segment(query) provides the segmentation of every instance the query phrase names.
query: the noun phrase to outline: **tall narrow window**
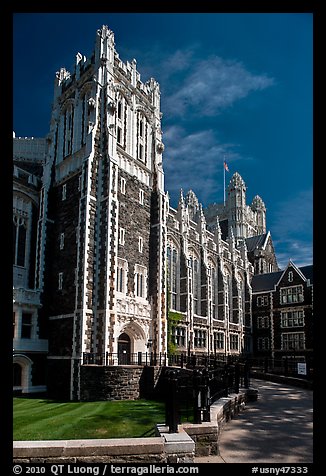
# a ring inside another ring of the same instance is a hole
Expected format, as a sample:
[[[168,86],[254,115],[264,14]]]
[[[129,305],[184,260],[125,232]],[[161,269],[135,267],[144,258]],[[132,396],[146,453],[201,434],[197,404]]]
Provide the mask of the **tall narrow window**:
[[[32,336],[32,315],[33,314],[24,312],[22,313],[21,330],[21,337],[23,338],[30,339]]]
[[[122,119],[122,102],[120,101],[118,101],[117,110],[117,115],[118,119]]]
[[[121,228],[119,230],[119,244],[123,246],[125,243],[125,229]]]
[[[170,297],[170,308],[174,310],[178,310],[177,298],[178,288],[178,253],[176,249],[170,244],[167,248],[167,273],[168,289]]]
[[[63,288],[63,272],[60,272],[58,275],[58,290],[62,290]]]
[[[117,140],[118,144],[122,144],[122,130],[120,126],[118,126],[117,129]]]
[[[200,311],[199,308],[199,263],[198,261],[195,257],[192,261],[192,282],[193,286],[192,290],[193,294],[193,304],[194,314],[199,314]]]
[[[123,195],[124,194],[126,193],[126,182],[125,178],[121,177],[120,182],[120,191]]]
[[[66,196],[67,188],[66,184],[63,184],[62,187],[62,200],[66,200]]]
[[[139,152],[138,157],[142,162],[143,160],[143,145],[141,144],[139,144]]]
[[[127,261],[120,258],[118,258],[117,263],[116,285],[117,292],[121,293],[126,294],[127,290],[127,279],[128,265]]]
[[[16,264],[19,266],[24,267],[25,265],[25,260],[26,240],[26,229],[23,223],[18,226],[18,234],[17,255],[17,259]]]
[[[142,253],[143,251],[143,238],[141,237],[139,237],[139,252]]]
[[[139,202],[142,206],[144,203],[144,192],[141,188],[139,191]]]
[[[135,294],[137,297],[144,298],[146,297],[146,284],[147,272],[146,268],[140,265],[135,265]]]
[[[60,236],[60,250],[63,250],[64,248],[64,237],[65,237],[64,233],[61,233]]]

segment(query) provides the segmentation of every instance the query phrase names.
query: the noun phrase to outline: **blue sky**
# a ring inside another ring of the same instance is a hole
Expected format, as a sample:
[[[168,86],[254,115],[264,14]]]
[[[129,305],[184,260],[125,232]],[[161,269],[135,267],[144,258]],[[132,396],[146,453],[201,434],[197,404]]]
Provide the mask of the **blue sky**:
[[[290,258],[300,267],[312,263],[313,128],[312,113],[312,93],[313,15],[308,13],[72,13],[20,13],[13,16],[13,129],[17,136],[43,137],[48,133],[55,74],[60,67],[72,69],[77,51],[89,58],[93,49],[97,29],[106,24],[114,32],[117,51],[123,61],[135,59],[143,82],[153,77],[160,83],[164,153],[165,184],[171,198],[171,205],[176,207],[180,188],[194,191],[203,205],[223,201],[223,158],[225,154],[230,172],[226,174],[227,183],[235,171],[239,171],[247,186],[247,204],[257,194],[261,196],[267,206],[267,227],[271,232],[280,266],[284,267]]]

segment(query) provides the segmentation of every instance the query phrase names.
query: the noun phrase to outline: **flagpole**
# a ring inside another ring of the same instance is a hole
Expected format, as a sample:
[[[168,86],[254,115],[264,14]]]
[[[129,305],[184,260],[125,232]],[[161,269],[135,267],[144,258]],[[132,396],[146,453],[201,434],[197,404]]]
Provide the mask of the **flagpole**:
[[[223,189],[224,195],[224,207],[225,205],[225,171],[226,173],[225,166],[225,155],[224,157],[223,163],[224,179],[224,185]]]

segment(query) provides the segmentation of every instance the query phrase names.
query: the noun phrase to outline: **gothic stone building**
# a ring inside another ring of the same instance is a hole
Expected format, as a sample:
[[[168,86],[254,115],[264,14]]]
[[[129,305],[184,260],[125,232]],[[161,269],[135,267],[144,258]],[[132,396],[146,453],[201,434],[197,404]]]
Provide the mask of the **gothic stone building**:
[[[46,358],[48,347],[45,322],[39,322],[39,310],[41,306],[40,292],[35,283],[35,262],[37,247],[37,227],[39,211],[39,195],[41,187],[41,181],[45,155],[45,139],[13,138],[13,266],[13,391],[27,393],[45,391]]]
[[[81,365],[85,356],[94,356],[93,363],[103,364],[108,354],[112,365],[127,364],[135,353],[141,358],[149,350],[158,354],[167,351],[167,321],[169,310],[179,314],[179,320],[172,330],[178,352],[239,354],[252,351],[252,275],[278,269],[270,235],[266,230],[265,206],[257,195],[250,207],[246,205],[246,187],[239,174],[235,173],[230,180],[227,203],[204,210],[191,190],[185,197],[181,191],[177,210],[169,206],[169,194],[165,192],[162,159],[163,150],[159,84],[153,79],[142,83],[135,61],[123,63],[116,52],[113,32],[104,25],[97,33],[94,51],[88,60],[78,52],[72,73],[63,68],[56,74],[50,131],[44,142],[45,156],[41,189],[37,188],[34,201],[39,210],[34,255],[33,284],[37,297],[33,315],[45,326],[48,340],[47,366],[47,385],[50,394],[79,400],[81,385]]]

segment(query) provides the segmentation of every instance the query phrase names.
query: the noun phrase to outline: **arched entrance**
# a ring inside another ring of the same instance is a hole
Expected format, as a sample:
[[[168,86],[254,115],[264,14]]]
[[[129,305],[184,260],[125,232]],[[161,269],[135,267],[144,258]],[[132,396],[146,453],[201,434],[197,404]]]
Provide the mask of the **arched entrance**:
[[[20,364],[16,363],[14,363],[13,366],[13,386],[16,387],[21,387],[22,385],[22,368]]]
[[[15,354],[13,358],[13,390],[20,390],[24,393],[29,393],[30,389],[32,386],[32,381],[31,379],[33,362],[30,358],[22,354]]]
[[[131,344],[130,338],[127,333],[123,333],[119,336],[118,341],[118,364],[121,365],[128,365],[130,364]]]

